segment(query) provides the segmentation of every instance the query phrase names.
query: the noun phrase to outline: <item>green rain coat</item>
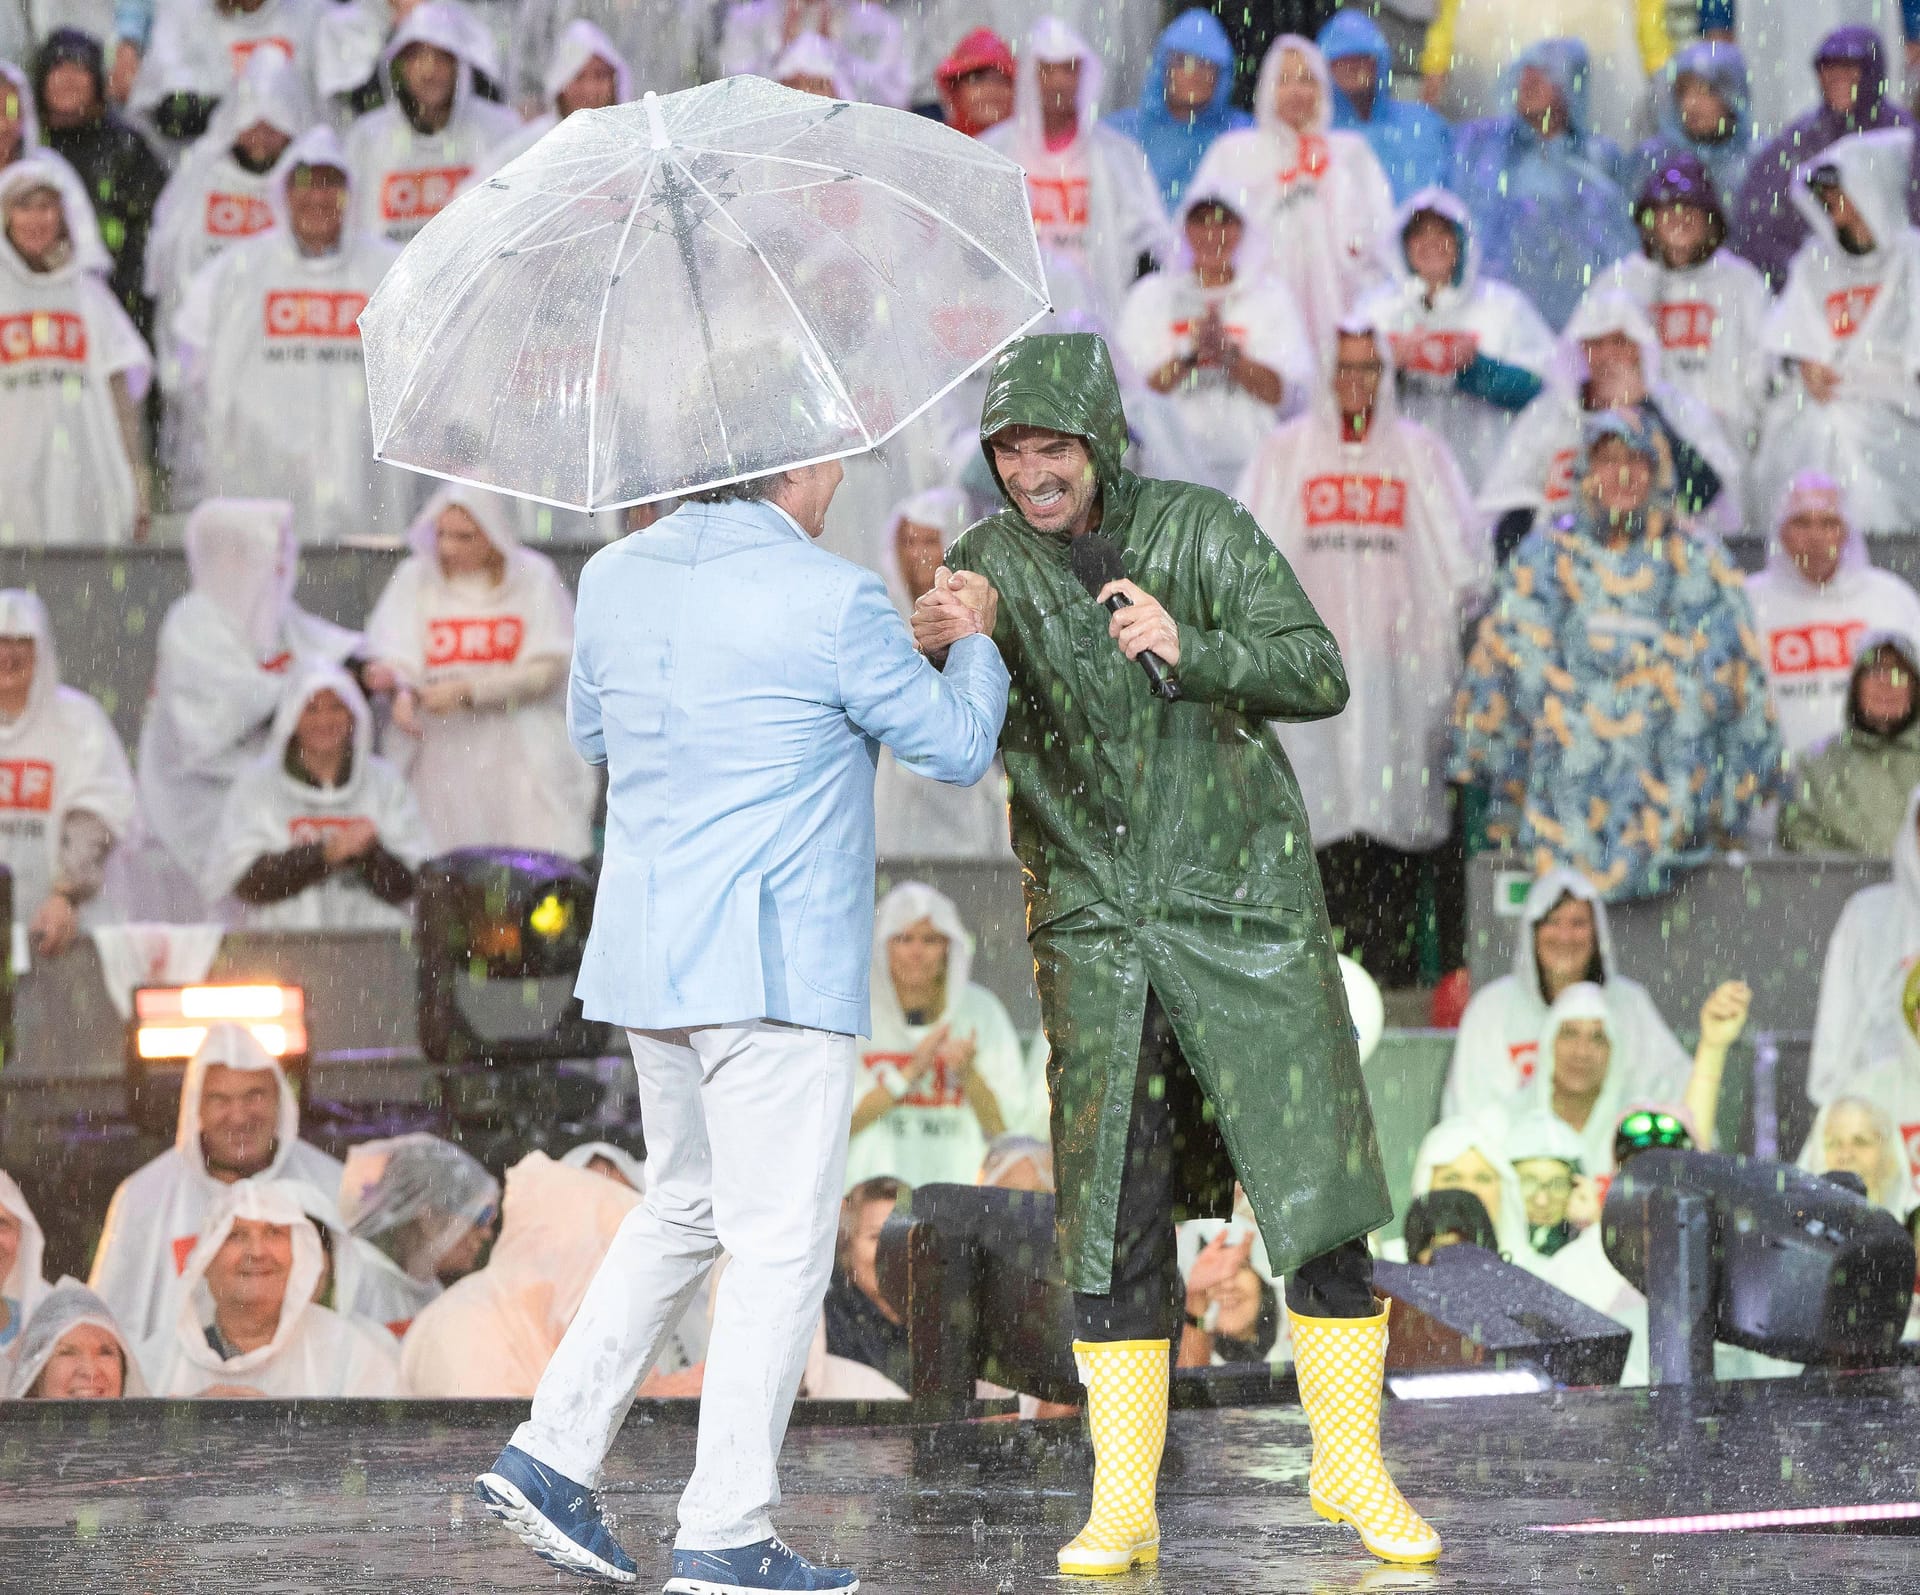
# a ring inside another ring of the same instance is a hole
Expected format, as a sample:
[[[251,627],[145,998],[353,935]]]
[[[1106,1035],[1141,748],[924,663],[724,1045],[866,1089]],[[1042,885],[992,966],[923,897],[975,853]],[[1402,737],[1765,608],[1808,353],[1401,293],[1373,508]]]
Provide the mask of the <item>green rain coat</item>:
[[[1116,1216],[1149,987],[1159,998],[1208,1105],[1204,1123],[1183,1126],[1178,1183],[1181,1216],[1226,1215],[1235,1173],[1244,1185],[1275,1269],[1282,1272],[1387,1222],[1392,1212],[1299,789],[1268,720],[1312,721],[1340,713],[1348,691],[1336,645],[1285,563],[1248,513],[1224,494],[1196,485],[1135,477],[1122,466],[1128,430],[1108,352],[1097,336],[1028,336],[1005,351],[990,376],[980,436],[1024,424],[1075,434],[1089,445],[1102,488],[1100,532],[1120,549],[1128,576],[1162,603],[1179,625],[1181,702],[1161,702],[1107,634],[1108,617],[1071,573],[1066,536],[1038,532],[1010,507],[973,526],[953,547],[948,564],[984,575],[1000,593],[994,636],[1013,678],[1002,743],[1046,1033],[1062,1259],[1072,1289],[1100,1295],[1110,1290]]]

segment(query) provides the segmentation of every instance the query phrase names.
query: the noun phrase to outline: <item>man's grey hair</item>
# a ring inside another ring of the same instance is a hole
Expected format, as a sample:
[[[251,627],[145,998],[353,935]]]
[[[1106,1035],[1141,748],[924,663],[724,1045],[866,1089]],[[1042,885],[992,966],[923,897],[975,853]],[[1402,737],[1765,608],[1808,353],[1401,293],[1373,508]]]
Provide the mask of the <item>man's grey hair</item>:
[[[762,502],[772,498],[785,478],[783,470],[680,495],[686,501],[702,503],[745,502]]]

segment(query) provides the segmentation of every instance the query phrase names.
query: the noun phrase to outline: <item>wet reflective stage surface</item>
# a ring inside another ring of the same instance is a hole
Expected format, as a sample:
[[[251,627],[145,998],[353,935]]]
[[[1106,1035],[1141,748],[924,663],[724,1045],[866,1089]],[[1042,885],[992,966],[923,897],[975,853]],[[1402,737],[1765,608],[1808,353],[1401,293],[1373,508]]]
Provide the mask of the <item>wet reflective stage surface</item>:
[[[1306,1505],[1307,1428],[1297,1407],[1176,1412],[1162,1487],[1163,1560],[1157,1571],[1093,1585],[1114,1595],[1401,1590],[1490,1591],[1920,1591],[1920,1550],[1896,1504],[1920,1500],[1920,1374],[1909,1370],[1723,1386],[1692,1394],[1603,1391],[1388,1405],[1386,1446],[1403,1487],[1446,1537],[1447,1553],[1433,1572],[1386,1569],[1365,1556],[1349,1531],[1321,1525]],[[590,1587],[547,1570],[474,1506],[467,1489],[525,1409],[514,1404],[144,1403],[115,1405],[0,1403],[0,1588],[10,1592],[367,1592],[536,1591]],[[808,1555],[860,1568],[864,1591],[956,1595],[1059,1588],[1052,1552],[1080,1524],[1091,1460],[1077,1422],[848,1425],[846,1410],[800,1413],[787,1445],[782,1531]],[[648,1589],[664,1582],[676,1495],[693,1451],[690,1412],[639,1403],[609,1467],[605,1496]],[[1888,1518],[1820,1532],[1764,1526],[1731,1532],[1541,1533],[1540,1525],[1865,1506],[1897,1509]]]

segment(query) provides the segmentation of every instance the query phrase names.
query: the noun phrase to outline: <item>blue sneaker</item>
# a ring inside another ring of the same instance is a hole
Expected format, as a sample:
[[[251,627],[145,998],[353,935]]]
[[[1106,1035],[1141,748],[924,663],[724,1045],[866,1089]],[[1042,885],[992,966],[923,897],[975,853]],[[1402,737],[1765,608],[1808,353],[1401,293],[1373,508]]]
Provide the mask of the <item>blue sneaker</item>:
[[[475,1493],[484,1506],[542,1559],[568,1572],[617,1584],[635,1583],[637,1565],[622,1551],[603,1517],[595,1492],[561,1475],[510,1444],[497,1459],[492,1469],[475,1479]]]
[[[814,1595],[850,1595],[860,1587],[858,1577],[850,1570],[815,1567],[775,1537],[748,1546],[718,1551],[675,1550],[672,1559],[672,1576],[664,1588],[664,1595],[759,1595],[769,1591],[810,1592]]]

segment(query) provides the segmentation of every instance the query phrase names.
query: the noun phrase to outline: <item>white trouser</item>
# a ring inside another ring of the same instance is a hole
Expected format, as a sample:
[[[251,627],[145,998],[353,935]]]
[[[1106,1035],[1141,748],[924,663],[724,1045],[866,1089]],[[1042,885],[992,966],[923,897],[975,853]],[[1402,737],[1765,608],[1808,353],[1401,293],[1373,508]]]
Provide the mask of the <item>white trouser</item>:
[[[630,1032],[648,1159],[648,1191],[622,1225],[535,1394],[529,1422],[519,1427],[512,1444],[571,1479],[592,1486],[641,1381],[722,1249],[731,1259],[721,1278],[704,1379],[695,1469],[680,1503],[679,1549],[730,1549],[769,1538],[779,1494],[776,1463],[831,1273],[847,1148],[857,1054],[854,1037],[762,1021],[689,1030]]]

